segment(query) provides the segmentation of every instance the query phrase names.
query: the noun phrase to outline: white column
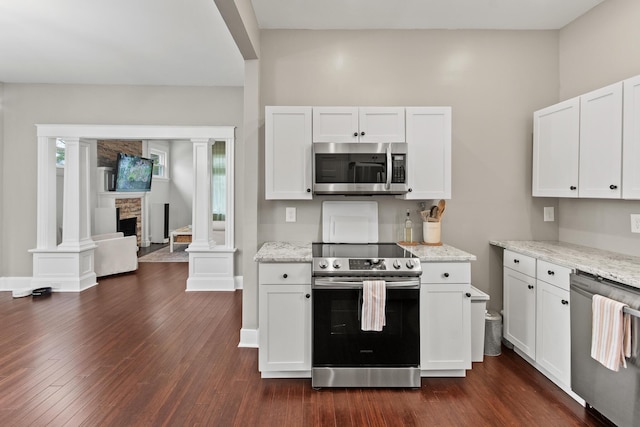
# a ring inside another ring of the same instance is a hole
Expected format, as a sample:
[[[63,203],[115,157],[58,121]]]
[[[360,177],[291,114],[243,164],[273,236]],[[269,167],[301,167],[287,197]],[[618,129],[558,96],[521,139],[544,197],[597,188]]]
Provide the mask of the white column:
[[[38,156],[37,161],[38,167],[37,216],[37,249],[54,249],[57,243],[56,222],[56,195],[57,191],[56,184],[56,138],[40,136],[38,139]]]
[[[80,250],[94,246],[90,236],[90,211],[89,200],[90,196],[89,187],[90,180],[89,173],[89,144],[77,138],[65,138],[65,172],[63,206],[63,236],[60,248],[67,250]]]
[[[213,143],[209,142],[209,139],[192,139],[193,145],[193,161],[194,183],[193,199],[192,222],[192,242],[189,247],[189,250],[206,250],[211,248],[215,243],[212,238],[212,210],[211,206],[212,152]]]

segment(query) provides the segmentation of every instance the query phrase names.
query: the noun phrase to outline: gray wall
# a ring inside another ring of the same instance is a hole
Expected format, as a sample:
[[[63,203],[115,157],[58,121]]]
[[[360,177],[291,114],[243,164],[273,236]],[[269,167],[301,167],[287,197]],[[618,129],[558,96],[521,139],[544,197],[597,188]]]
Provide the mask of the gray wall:
[[[558,101],[558,31],[328,31],[270,30],[261,32],[261,105],[453,106],[453,192],[443,222],[443,242],[477,255],[478,260],[472,263],[472,283],[491,296],[490,307],[502,306],[502,279],[499,252],[490,248],[489,239],[557,239],[557,223],[543,223],[543,206],[557,206],[556,200],[531,198],[532,111]],[[322,200],[337,200],[330,197],[318,197],[311,201],[264,201],[264,185],[260,184],[258,241],[285,240],[318,241],[320,237],[320,212]],[[397,239],[397,225],[406,209],[412,209],[417,234],[421,232],[417,214],[418,204],[387,197],[376,197],[380,208],[380,240],[392,241]],[[286,206],[297,207],[297,223],[285,223]],[[264,152],[260,152],[258,178],[261,183],[264,172]]]
[[[36,246],[36,173],[37,145],[35,124],[121,124],[170,125],[203,125],[236,126],[236,139],[242,142],[243,92],[242,87],[176,87],[4,84],[3,114],[4,118],[2,173],[3,187],[1,211],[2,231],[0,242],[4,268],[2,274],[6,277],[32,276],[32,257],[28,250]],[[236,206],[237,211],[242,212],[242,206]],[[235,188],[241,194],[243,188]]]
[[[4,84],[0,82],[0,165],[4,165],[4,112],[5,108],[4,103]],[[0,241],[4,241],[5,231],[3,216],[3,210],[1,207],[5,205],[4,192],[4,173],[0,172]],[[5,267],[3,246],[0,244],[0,278],[5,276]],[[0,288],[2,288],[2,284],[0,281]]]
[[[640,2],[636,0],[617,0],[604,2],[560,31],[559,44],[560,100],[567,99],[639,74],[640,68]],[[630,229],[630,213],[640,213],[640,201],[583,199],[581,200],[559,199],[559,239],[565,241],[640,256],[640,234],[631,234]]]

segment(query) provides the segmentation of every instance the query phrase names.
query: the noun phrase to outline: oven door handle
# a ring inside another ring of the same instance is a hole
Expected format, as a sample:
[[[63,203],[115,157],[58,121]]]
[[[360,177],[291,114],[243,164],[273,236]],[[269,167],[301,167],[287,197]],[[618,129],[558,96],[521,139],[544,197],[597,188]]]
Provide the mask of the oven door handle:
[[[315,279],[312,288],[322,288],[345,289],[363,289],[363,281],[345,281],[325,279]],[[385,287],[388,289],[420,289],[420,280],[402,280],[400,281],[385,281]]]

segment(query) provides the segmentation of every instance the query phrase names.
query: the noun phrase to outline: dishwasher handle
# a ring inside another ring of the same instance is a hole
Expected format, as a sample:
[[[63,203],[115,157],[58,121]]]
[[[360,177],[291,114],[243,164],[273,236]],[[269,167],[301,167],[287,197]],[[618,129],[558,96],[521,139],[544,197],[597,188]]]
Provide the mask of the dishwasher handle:
[[[591,299],[593,298],[594,293],[580,287],[580,285],[572,281],[570,285],[571,290]],[[623,312],[632,316],[640,318],[640,310],[635,309],[627,306],[623,308]],[[591,280],[596,280],[594,279],[588,279]],[[640,295],[637,297],[640,298]]]

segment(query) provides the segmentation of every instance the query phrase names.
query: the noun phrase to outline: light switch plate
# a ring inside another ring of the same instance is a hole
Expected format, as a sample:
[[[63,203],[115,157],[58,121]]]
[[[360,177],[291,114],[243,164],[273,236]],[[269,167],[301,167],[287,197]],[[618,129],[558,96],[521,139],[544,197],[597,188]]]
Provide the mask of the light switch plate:
[[[640,214],[632,214],[630,215],[631,221],[631,232],[634,233],[640,233]]]
[[[544,221],[546,222],[550,222],[554,221],[554,207],[544,207]]]
[[[288,222],[296,222],[296,208],[294,207],[287,207],[286,210],[286,216],[285,221]]]

